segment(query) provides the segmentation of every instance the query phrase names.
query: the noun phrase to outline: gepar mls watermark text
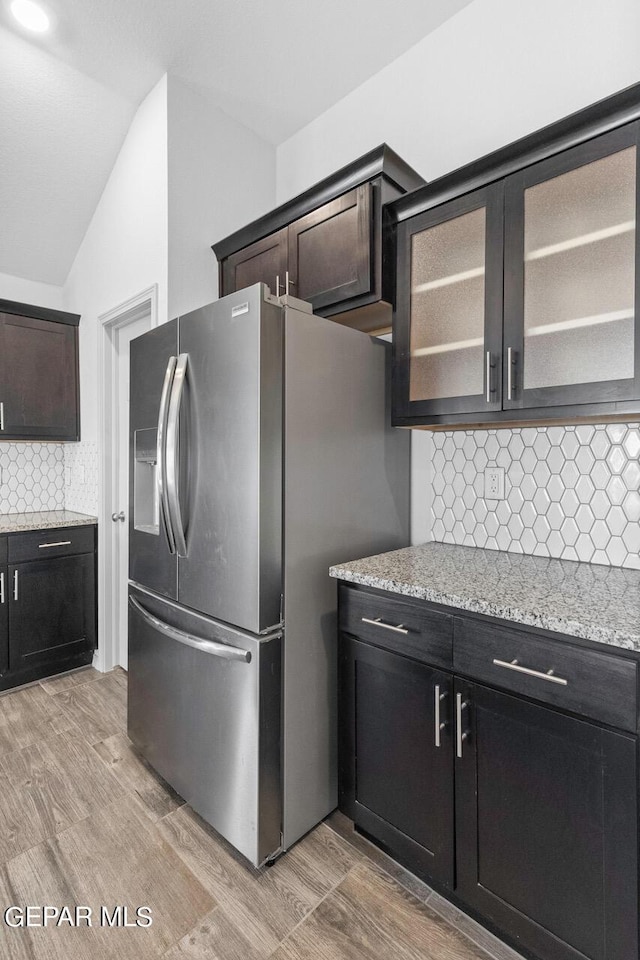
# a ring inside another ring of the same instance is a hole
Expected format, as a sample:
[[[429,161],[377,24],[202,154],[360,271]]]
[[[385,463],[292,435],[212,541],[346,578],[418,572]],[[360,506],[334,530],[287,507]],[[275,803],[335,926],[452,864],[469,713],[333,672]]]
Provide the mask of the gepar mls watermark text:
[[[123,905],[109,906],[102,905],[95,911],[88,905],[60,906],[11,905],[5,908],[3,915],[4,924],[11,928],[30,927],[88,927],[94,926],[107,927],[149,927],[153,924],[152,909],[147,906],[139,906],[134,909]]]

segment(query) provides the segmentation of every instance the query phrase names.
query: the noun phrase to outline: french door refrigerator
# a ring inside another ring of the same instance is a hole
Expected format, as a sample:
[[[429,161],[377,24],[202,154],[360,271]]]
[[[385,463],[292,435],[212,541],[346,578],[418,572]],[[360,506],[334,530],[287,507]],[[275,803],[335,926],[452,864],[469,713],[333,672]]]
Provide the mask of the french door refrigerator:
[[[333,810],[337,802],[337,726],[336,583],[327,576],[330,564],[407,545],[409,536],[409,433],[390,428],[388,343],[312,314],[310,305],[287,297],[277,301],[261,283],[151,330],[131,343],[130,448],[129,736],[149,762],[199,814],[256,866],[276,857]]]

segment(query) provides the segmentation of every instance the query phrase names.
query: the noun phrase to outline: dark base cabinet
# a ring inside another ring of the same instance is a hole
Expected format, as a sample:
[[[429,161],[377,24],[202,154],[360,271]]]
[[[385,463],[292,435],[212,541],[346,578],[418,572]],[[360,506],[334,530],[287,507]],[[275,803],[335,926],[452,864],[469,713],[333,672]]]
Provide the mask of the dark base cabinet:
[[[347,709],[352,715],[357,763],[357,792],[352,816],[357,825],[389,847],[402,848],[405,858],[417,872],[425,872],[452,887],[454,872],[453,822],[453,754],[451,748],[451,724],[445,719],[451,711],[451,682],[445,673],[345,636],[342,654],[343,662],[353,679]],[[442,719],[437,721],[439,740],[434,734],[437,711]]]
[[[478,615],[448,615],[434,605],[366,588],[340,585],[340,807],[360,831],[527,956],[547,960],[638,960],[638,818],[637,655],[607,647],[601,654],[595,645],[527,628],[514,628]],[[443,670],[443,620],[452,622],[451,665]],[[608,725],[610,713],[600,688],[604,682],[617,706],[618,731]],[[504,669],[504,664],[530,664],[536,671]],[[548,682],[548,666],[554,665],[558,681]],[[469,675],[475,663],[482,684]]]
[[[95,527],[87,526],[38,531],[1,538],[0,555],[9,558],[6,566],[0,566],[3,587],[0,597],[0,691],[90,663],[96,646],[96,590]]]
[[[469,735],[456,762],[456,835],[460,853],[457,865],[457,894],[491,922],[545,960],[637,958],[638,946],[636,739],[484,687],[456,681],[456,687],[468,704]]]

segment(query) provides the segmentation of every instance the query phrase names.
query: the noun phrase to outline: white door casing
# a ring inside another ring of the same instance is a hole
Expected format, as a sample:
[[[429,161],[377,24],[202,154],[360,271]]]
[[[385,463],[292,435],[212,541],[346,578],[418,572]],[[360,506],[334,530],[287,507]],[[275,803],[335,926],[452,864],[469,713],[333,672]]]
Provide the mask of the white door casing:
[[[131,340],[157,325],[157,286],[154,285],[99,317],[100,327],[98,339],[98,368],[100,376],[99,407],[99,435],[100,487],[98,557],[98,648],[93,665],[101,671],[109,671],[116,665],[127,666],[127,592],[128,570],[128,456],[129,382],[129,344]],[[112,515],[123,511],[125,522],[112,521]]]

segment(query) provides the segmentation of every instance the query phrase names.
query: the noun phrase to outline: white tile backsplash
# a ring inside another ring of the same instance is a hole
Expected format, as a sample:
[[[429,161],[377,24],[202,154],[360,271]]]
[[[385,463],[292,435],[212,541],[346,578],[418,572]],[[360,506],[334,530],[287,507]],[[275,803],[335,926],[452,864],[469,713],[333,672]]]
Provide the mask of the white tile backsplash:
[[[62,444],[50,443],[0,443],[0,513],[4,514],[20,512],[63,509],[65,505],[64,472],[64,453]]]
[[[98,443],[87,441],[82,441],[77,443],[65,444],[64,455],[65,483],[65,508],[74,511],[91,515],[96,515],[98,511]]]
[[[434,432],[430,491],[432,539],[438,541],[640,569],[640,423],[541,427],[490,430]],[[505,468],[505,499],[498,501],[485,498],[484,473],[488,466]]]
[[[63,444],[59,443],[0,443],[0,514],[66,509],[96,516],[98,503],[98,449],[96,443],[87,442]]]

